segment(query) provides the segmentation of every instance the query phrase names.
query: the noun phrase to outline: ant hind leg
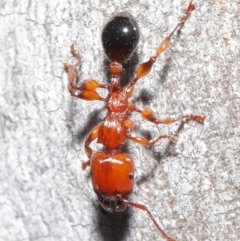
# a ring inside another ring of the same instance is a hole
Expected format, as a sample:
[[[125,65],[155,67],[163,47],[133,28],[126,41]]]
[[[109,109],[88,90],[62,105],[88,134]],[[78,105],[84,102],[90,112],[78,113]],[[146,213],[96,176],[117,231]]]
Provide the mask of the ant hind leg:
[[[70,51],[72,54],[77,60],[77,62],[73,65],[74,64],[64,63],[64,67],[68,74],[68,81],[69,81],[68,86],[69,92],[71,89],[80,90],[80,88],[76,85],[74,83],[76,80],[78,76],[79,72],[79,68],[81,64],[81,59],[80,54],[76,47],[74,43],[70,45]]]
[[[176,32],[176,30],[181,28],[189,16],[192,11],[194,10],[194,6],[193,2],[190,2],[187,9],[186,8],[185,12],[176,26],[173,30],[160,44],[154,56],[150,57],[149,61],[143,63],[138,66],[136,77],[129,83],[129,87],[133,87],[138,80],[143,77],[149,74],[150,71],[158,56],[161,54],[169,47],[172,35]]]
[[[108,85],[103,85],[99,83],[95,80],[93,79],[89,79],[82,81],[81,85],[77,85],[76,82],[77,79],[79,74],[79,68],[81,64],[81,56],[74,43],[70,46],[70,51],[77,61],[75,64],[64,63],[64,67],[68,74],[68,89],[70,93],[73,97],[75,97],[90,101],[97,100],[105,101],[105,99],[100,96],[96,91],[97,88],[102,88],[109,89]]]

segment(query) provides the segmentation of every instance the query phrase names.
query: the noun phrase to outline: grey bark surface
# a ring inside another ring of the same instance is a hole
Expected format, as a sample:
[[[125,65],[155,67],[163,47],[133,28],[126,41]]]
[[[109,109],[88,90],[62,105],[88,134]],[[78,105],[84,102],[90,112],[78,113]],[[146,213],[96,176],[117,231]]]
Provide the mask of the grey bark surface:
[[[160,42],[175,26],[189,1],[151,1],[147,0],[135,1],[100,1],[96,0],[86,1],[26,1],[19,1],[1,1],[0,6],[0,126],[0,241],[30,241],[113,240],[117,241],[130,240],[164,240],[145,212],[130,207],[126,212],[113,215],[103,212],[92,189],[89,170],[81,171],[81,162],[87,160],[83,143],[89,132],[106,114],[103,103],[89,102],[71,98],[67,89],[67,76],[63,69],[63,63],[71,58],[69,47],[72,42],[76,43],[81,52],[83,61],[80,73],[80,79],[93,78],[107,84],[106,67],[104,63],[105,58],[100,39],[102,26],[115,12],[128,11],[137,19],[141,32],[141,39],[137,50],[139,62],[145,61],[154,54]],[[134,91],[133,101],[140,108],[151,107],[159,118],[172,117],[190,113],[206,115],[206,119],[203,125],[193,122],[179,122],[169,126],[156,126],[145,121],[136,113],[130,117],[137,124],[133,135],[153,137],[166,133],[178,136],[178,144],[173,144],[164,139],[150,149],[128,142],[127,147],[135,162],[136,171],[135,180],[136,184],[130,200],[147,205],[164,230],[179,241],[235,241],[240,240],[240,64],[240,6],[238,1],[206,1],[198,0],[196,4],[196,8],[178,35],[174,35],[169,49],[159,57],[149,76],[139,81]],[[94,150],[99,150],[101,146],[93,143]]]

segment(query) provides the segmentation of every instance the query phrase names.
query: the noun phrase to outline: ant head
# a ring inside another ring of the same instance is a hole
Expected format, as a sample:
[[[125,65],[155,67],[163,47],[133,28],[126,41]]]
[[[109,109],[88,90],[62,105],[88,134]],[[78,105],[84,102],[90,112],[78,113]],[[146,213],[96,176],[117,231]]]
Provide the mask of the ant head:
[[[127,60],[131,55],[134,51],[138,43],[139,39],[139,28],[137,23],[134,19],[132,15],[127,12],[121,12],[112,17],[105,25],[102,32],[102,44],[105,52],[107,56],[111,61],[121,63]]]
[[[125,153],[118,153],[112,154],[104,152],[97,152],[92,156],[91,161],[91,176],[93,188],[98,197],[100,203],[103,208],[108,211],[112,212],[116,211],[117,212],[123,211],[127,208],[127,204],[123,202],[119,196],[126,197],[132,192],[134,180],[133,181],[134,166],[133,161],[129,154]]]

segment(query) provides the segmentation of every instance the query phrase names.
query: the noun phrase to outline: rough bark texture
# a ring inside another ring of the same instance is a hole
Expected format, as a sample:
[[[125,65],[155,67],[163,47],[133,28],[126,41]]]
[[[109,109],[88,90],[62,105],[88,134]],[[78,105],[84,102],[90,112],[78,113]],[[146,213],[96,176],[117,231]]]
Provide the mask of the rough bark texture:
[[[141,29],[141,38],[136,57],[140,62],[145,61],[155,52],[159,43],[173,28],[187,6],[188,1],[151,1],[147,0],[137,1],[80,0],[76,1],[5,1],[0,2],[0,84],[0,129],[0,240],[8,241],[23,240],[54,241],[99,240],[164,240],[145,212],[130,208],[124,213],[114,215],[108,214],[102,211],[92,190],[88,170],[82,171],[80,167],[82,161],[87,161],[83,146],[83,142],[90,131],[105,115],[104,104],[96,102],[87,102],[71,98],[66,88],[67,77],[63,69],[63,62],[70,59],[69,46],[74,41],[82,52],[83,63],[81,69],[80,79],[92,77],[103,83],[107,83],[106,67],[100,37],[103,24],[116,12],[126,10],[134,15]],[[129,142],[127,148],[135,160],[136,172],[136,185],[130,200],[147,205],[165,231],[180,241],[224,240],[229,241],[240,241],[240,83],[240,21],[239,17],[240,7],[238,0],[226,1],[201,0],[196,3],[196,9],[178,35],[174,35],[170,48],[157,61],[150,75],[137,83],[133,99],[138,107],[151,107],[159,118],[189,113],[202,114],[207,117],[204,125],[192,122],[179,123],[169,126],[155,126],[142,120],[138,113],[130,117],[137,122],[134,134],[152,137],[165,133],[177,134],[179,139],[177,145],[162,140],[153,148],[147,149]],[[95,150],[102,148],[98,145],[93,145]]]

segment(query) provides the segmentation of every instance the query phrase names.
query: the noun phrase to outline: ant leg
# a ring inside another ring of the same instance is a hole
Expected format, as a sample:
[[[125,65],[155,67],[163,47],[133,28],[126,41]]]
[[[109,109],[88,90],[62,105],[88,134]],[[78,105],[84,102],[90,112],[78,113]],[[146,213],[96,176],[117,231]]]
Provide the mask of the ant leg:
[[[82,163],[82,169],[85,170],[89,165],[90,167],[90,160],[87,161]]]
[[[152,67],[156,60],[158,56],[166,50],[169,46],[171,39],[172,35],[176,32],[176,30],[181,28],[189,16],[192,11],[194,10],[194,6],[193,2],[190,2],[187,9],[186,9],[184,14],[174,29],[162,42],[159,46],[155,55],[149,59],[150,60],[139,65],[136,76],[128,85],[128,88],[130,88],[129,93],[137,81],[141,78],[145,76],[150,72]]]
[[[76,83],[75,83],[78,76],[79,70],[79,68],[81,64],[81,59],[79,51],[77,50],[75,45],[73,43],[70,47],[70,51],[72,54],[77,60],[77,62],[73,65],[68,63],[64,63],[64,67],[65,69],[68,73],[68,89],[70,93],[73,97],[75,97],[90,101],[94,100],[98,100],[105,101],[105,99],[100,96],[95,90],[98,88],[104,88],[109,89],[108,85],[103,85],[97,82],[96,80],[92,79],[88,79],[83,81],[79,87]]]
[[[165,125],[171,124],[182,119],[193,120],[202,123],[204,122],[205,116],[189,114],[187,115],[183,115],[176,118],[168,118],[160,120],[155,117],[153,112],[152,110],[148,108],[143,110],[138,109],[134,104],[130,103],[129,102],[128,108],[130,113],[134,111],[135,111],[141,114],[144,119],[148,121],[152,122],[156,124],[167,124]]]
[[[94,128],[89,135],[86,141],[85,142],[85,151],[88,157],[91,158],[92,154],[92,150],[89,146],[93,140],[97,138],[98,136],[98,132],[100,125],[100,124],[95,127]],[[90,160],[87,161],[82,163],[82,169],[85,170],[87,166],[90,166]]]
[[[89,146],[93,140],[97,138],[98,136],[98,132],[100,125],[100,124],[95,127],[94,128],[89,135],[86,141],[85,142],[85,151],[88,157],[90,158],[92,155],[92,150]]]
[[[150,140],[145,139],[147,138],[141,137],[133,137],[129,135],[128,134],[127,138],[135,142],[136,143],[149,147],[153,145],[161,139],[164,139],[165,138],[170,140],[175,143],[179,140],[178,139],[170,135],[163,135],[156,137],[157,138]]]
[[[163,230],[157,222],[154,217],[150,211],[147,207],[147,206],[137,203],[129,202],[128,200],[124,199],[120,196],[119,195],[119,199],[128,205],[139,209],[147,212],[147,213],[153,222],[164,238],[168,241],[176,241],[176,240],[172,238],[163,231]]]

